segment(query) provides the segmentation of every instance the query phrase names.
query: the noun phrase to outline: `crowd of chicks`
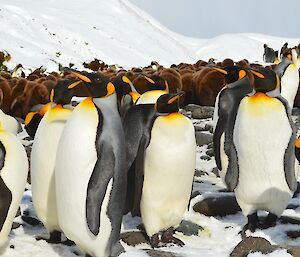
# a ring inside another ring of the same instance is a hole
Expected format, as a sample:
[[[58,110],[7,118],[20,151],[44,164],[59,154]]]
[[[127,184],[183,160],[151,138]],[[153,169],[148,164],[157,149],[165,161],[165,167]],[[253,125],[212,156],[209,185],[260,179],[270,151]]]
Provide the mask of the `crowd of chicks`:
[[[4,246],[24,191],[28,170],[28,161],[25,150],[16,136],[19,124],[12,116],[24,119],[25,129],[34,140],[30,160],[30,170],[33,203],[38,217],[50,233],[49,243],[61,242],[61,233],[74,242],[88,256],[96,257],[117,256],[124,250],[119,241],[119,236],[123,215],[129,212],[134,216],[141,216],[145,230],[153,248],[170,243],[183,246],[184,242],[174,236],[174,228],[179,225],[190,200],[195,169],[196,145],[194,128],[190,119],[182,115],[179,108],[190,103],[215,106],[213,139],[216,162],[221,177],[228,190],[234,191],[239,205],[248,221],[242,232],[272,226],[281,215],[297,186],[299,163],[300,141],[296,139],[295,126],[291,118],[291,110],[297,101],[299,82],[300,53],[298,47],[283,49],[280,62],[264,67],[257,64],[249,64],[246,59],[235,64],[230,58],[216,64],[212,58],[207,62],[199,61],[195,64],[180,64],[165,68],[154,61],[149,67],[127,70],[108,67],[96,61],[86,66],[95,72],[78,71],[67,67],[62,73],[53,72],[47,75],[37,69],[29,75],[16,76],[17,68],[12,73],[0,72],[1,127],[0,132],[0,245]],[[257,214],[258,209],[270,212],[266,219],[260,220]]]

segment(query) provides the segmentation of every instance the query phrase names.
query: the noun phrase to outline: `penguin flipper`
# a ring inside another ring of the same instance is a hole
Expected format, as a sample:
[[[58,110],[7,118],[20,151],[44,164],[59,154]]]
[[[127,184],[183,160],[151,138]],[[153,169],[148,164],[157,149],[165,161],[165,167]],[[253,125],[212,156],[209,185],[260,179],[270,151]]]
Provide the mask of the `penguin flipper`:
[[[6,185],[1,176],[0,177],[0,216],[0,233],[2,229],[4,224],[7,217],[8,212],[11,204],[12,199],[12,195],[10,190]]]
[[[100,221],[101,207],[106,193],[108,184],[113,177],[114,174],[115,158],[112,146],[102,141],[100,145],[101,152],[96,163],[88,184],[86,200],[86,214],[87,224],[90,230],[94,235],[98,235],[100,230]]]

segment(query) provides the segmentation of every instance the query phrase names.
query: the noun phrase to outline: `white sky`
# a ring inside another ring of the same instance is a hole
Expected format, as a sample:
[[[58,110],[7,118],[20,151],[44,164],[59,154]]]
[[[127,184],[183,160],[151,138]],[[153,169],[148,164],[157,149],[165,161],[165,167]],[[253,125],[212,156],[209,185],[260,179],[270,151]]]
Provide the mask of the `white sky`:
[[[240,33],[244,32],[270,34],[268,35],[287,37],[300,38],[300,0],[212,0],[128,0],[147,12],[165,26],[174,31],[183,35],[204,38],[210,38],[225,33]]]

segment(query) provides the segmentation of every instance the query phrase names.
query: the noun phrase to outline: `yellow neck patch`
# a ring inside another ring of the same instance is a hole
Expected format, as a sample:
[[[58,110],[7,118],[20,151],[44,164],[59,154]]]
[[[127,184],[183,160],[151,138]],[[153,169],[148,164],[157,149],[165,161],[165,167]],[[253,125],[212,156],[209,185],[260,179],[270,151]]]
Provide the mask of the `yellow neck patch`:
[[[80,107],[81,106],[88,109],[94,109],[95,107],[95,105],[92,99],[92,97],[88,97],[80,103]]]
[[[46,104],[39,110],[39,113],[42,117],[50,108],[51,110],[51,102],[50,102]]]
[[[123,77],[122,75],[122,81],[128,84],[132,83],[131,82],[128,78],[128,77],[124,75]]]
[[[140,96],[140,94],[136,92],[129,92],[129,95],[132,97],[133,103],[136,103]]]

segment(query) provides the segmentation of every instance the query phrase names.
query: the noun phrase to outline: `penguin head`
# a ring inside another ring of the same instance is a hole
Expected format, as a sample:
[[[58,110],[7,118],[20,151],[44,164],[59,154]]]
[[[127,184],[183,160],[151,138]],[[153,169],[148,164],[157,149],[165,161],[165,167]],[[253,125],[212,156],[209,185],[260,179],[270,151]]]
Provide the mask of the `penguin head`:
[[[179,101],[180,97],[184,95],[184,92],[182,91],[178,93],[166,94],[161,95],[159,98],[158,98],[154,108],[155,108],[156,111],[160,113],[171,113],[178,112],[179,110]]]
[[[78,85],[82,83],[82,81],[77,79],[69,79],[65,80],[59,80],[56,86],[51,90],[50,97],[50,101],[61,105],[69,104],[74,94],[74,88]]]
[[[100,72],[87,73],[79,72],[71,69],[71,73],[84,82],[89,92],[91,97],[95,98],[99,98],[109,96],[115,93],[115,88],[112,82],[110,82],[110,79],[102,73]]]
[[[256,92],[260,92],[265,93],[275,90],[275,89],[280,87],[280,81],[279,77],[274,71],[264,67],[259,67],[255,69],[249,68],[250,71],[253,75],[254,79],[253,86]]]
[[[247,74],[245,70],[245,69],[242,68],[237,66],[227,66],[223,68],[215,67],[211,67],[214,69],[220,72],[225,75],[226,83],[229,84],[239,80],[245,77]]]

